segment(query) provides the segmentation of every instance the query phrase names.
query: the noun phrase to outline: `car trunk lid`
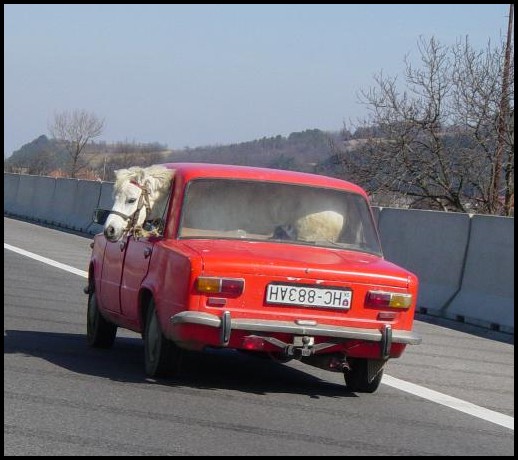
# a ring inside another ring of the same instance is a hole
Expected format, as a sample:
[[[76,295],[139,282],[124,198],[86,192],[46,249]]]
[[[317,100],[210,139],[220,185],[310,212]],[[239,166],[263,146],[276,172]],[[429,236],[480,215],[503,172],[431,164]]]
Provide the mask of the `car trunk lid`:
[[[383,285],[404,288],[408,286],[410,273],[376,255],[355,251],[298,244],[231,240],[191,239],[182,241],[189,247],[199,253],[203,261],[203,272],[210,275],[221,276],[245,274],[278,278],[280,277],[292,282],[302,279],[312,279],[316,282],[335,281],[354,283]]]

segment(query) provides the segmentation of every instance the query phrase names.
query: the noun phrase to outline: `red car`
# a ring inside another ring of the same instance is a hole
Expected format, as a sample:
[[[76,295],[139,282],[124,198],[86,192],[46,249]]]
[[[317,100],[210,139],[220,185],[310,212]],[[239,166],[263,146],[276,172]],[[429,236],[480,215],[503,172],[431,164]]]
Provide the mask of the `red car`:
[[[95,235],[89,269],[87,337],[91,346],[108,348],[114,344],[117,326],[143,333],[146,373],[151,376],[165,376],[177,372],[182,349],[201,350],[207,347],[228,348],[259,354],[279,360],[298,359],[305,363],[344,374],[347,390],[358,392],[374,392],[379,386],[387,359],[400,357],[407,344],[418,344],[422,340],[412,330],[418,285],[417,276],[383,259],[377,231],[365,191],[352,183],[319,175],[251,167],[185,163],[160,165],[172,176],[163,193],[160,215],[151,219],[151,193],[143,174],[135,175],[128,187],[115,183],[115,201],[123,206],[134,206],[131,212],[118,210],[97,210],[94,220],[100,223],[111,216],[111,224],[105,223],[104,233]]]

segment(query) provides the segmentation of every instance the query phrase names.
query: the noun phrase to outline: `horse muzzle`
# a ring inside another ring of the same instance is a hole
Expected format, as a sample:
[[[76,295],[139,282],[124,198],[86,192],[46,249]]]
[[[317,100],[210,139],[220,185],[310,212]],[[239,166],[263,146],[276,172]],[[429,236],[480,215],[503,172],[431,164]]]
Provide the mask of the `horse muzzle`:
[[[103,233],[107,240],[111,242],[115,242],[121,239],[122,235],[123,235],[123,231],[117,231],[113,225],[110,225],[106,226]]]

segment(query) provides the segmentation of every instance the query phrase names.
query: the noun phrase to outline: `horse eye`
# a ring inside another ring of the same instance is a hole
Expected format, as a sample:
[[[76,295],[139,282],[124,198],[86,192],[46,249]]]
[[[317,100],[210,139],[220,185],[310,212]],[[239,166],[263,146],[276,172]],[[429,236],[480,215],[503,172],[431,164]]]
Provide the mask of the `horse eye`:
[[[135,202],[136,202],[136,198],[131,198],[126,201],[130,204],[131,204]]]

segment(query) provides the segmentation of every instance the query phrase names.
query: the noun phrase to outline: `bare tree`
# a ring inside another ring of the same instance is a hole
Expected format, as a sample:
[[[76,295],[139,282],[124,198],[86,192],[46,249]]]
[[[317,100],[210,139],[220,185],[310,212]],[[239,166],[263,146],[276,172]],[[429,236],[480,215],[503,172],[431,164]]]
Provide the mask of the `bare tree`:
[[[65,111],[54,115],[53,123],[49,126],[49,130],[52,136],[57,140],[63,143],[71,160],[70,173],[70,177],[75,178],[78,172],[87,166],[88,162],[83,158],[85,147],[90,141],[102,134],[104,127],[104,121],[95,115],[84,110],[75,110],[71,112]]]
[[[471,173],[467,178],[469,186],[474,192],[474,196],[483,212],[494,214],[510,215],[512,210],[511,202],[514,196],[514,145],[512,139],[512,129],[510,121],[510,103],[514,104],[514,76],[505,65],[508,44],[498,49],[493,49],[489,46],[484,52],[475,52],[467,42],[457,44],[454,49],[455,65],[453,69],[454,89],[453,95],[454,125],[463,130],[469,141],[467,152],[462,153],[472,161]]]
[[[434,38],[427,40],[422,38],[417,42],[421,61],[417,66],[405,58],[404,84],[381,73],[375,76],[375,87],[359,92],[360,101],[370,109],[370,117],[363,122],[363,132],[369,132],[365,127],[376,127],[365,139],[335,147],[335,153],[347,177],[359,182],[372,193],[395,193],[439,209],[466,212],[474,211],[509,215],[510,207],[496,206],[492,188],[497,173],[503,172],[507,182],[499,190],[501,196],[514,196],[514,146],[513,142],[499,143],[498,139],[511,139],[510,124],[506,125],[506,135],[498,134],[503,125],[499,124],[502,92],[507,91],[507,102],[514,112],[514,73],[509,76],[507,89],[502,88],[502,77],[505,47],[494,48],[490,44],[484,51],[475,51],[466,39],[450,47],[443,46]],[[498,163],[497,151],[499,147],[501,157]]]
[[[500,203],[499,199],[500,189],[500,170],[503,166],[504,173],[505,195],[503,206],[504,214],[509,215],[514,207],[514,145],[506,155],[506,145],[510,139],[512,143],[513,135],[509,133],[509,129],[514,122],[514,109],[512,112],[509,101],[509,94],[514,90],[514,85],[510,88],[511,71],[515,72],[514,71],[514,60],[512,63],[513,66],[511,70],[511,57],[513,30],[514,10],[514,4],[510,4],[509,8],[508,27],[502,78],[502,87],[499,111],[498,128],[497,126],[498,135],[495,166],[495,173],[491,190],[493,193],[493,206],[495,207]],[[508,156],[505,160],[502,157]]]

